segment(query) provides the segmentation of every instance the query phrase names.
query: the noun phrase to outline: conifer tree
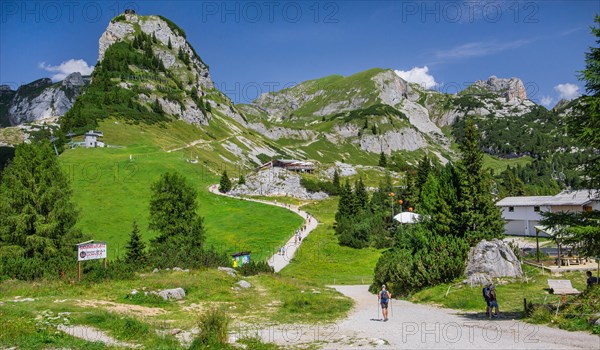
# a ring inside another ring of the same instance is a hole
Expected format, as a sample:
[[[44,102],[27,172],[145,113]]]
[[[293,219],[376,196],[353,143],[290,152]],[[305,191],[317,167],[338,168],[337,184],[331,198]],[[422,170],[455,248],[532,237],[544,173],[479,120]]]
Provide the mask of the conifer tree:
[[[230,191],[232,187],[231,181],[230,180],[227,174],[227,171],[225,170],[222,175],[220,180],[219,191],[222,193],[226,193]]]
[[[238,185],[242,185],[246,183],[246,182],[245,178],[243,174],[240,174],[240,176],[238,180]]]
[[[458,165],[460,182],[458,194],[458,207],[460,211],[460,218],[458,227],[459,233],[463,235],[470,244],[475,244],[480,240],[501,237],[504,230],[504,225],[499,208],[495,206],[491,191],[491,178],[483,167],[483,154],[480,148],[480,135],[472,118],[468,117],[465,124],[464,137],[459,145],[461,152],[461,159]]]
[[[168,45],[167,46],[170,51],[172,48],[172,44],[169,36],[168,43]]]
[[[369,202],[369,197],[364,184],[361,177],[359,180],[355,183],[354,198],[356,204],[355,204],[357,212],[366,210],[368,208]]]
[[[153,243],[162,243],[174,237],[185,237],[189,242],[201,246],[204,239],[204,231],[201,217],[196,214],[197,204],[196,199],[197,193],[194,187],[192,187],[182,175],[176,172],[169,172],[162,175],[160,179],[151,186],[152,193],[150,203],[150,216],[149,229],[156,231],[160,234],[153,241]]]
[[[82,240],[82,234],[75,226],[78,214],[71,199],[72,191],[67,177],[60,166],[56,156],[49,143],[45,141],[41,143],[23,144],[16,147],[15,155],[12,161],[3,171],[0,186],[0,255],[11,256],[20,256],[28,258],[38,257],[46,259],[62,255],[67,256],[75,253],[75,244]]]
[[[378,165],[385,168],[387,165],[387,159],[385,153],[382,151],[380,154],[379,162]]]
[[[334,171],[332,182],[334,188],[337,194],[338,193],[339,195],[340,189],[340,179],[338,169],[337,171],[337,167]]]
[[[137,264],[145,262],[146,258],[146,251],[145,253],[146,245],[144,241],[143,241],[136,221],[134,219],[132,226],[132,230],[130,234],[128,243],[126,247],[126,257],[125,259],[127,263]]]

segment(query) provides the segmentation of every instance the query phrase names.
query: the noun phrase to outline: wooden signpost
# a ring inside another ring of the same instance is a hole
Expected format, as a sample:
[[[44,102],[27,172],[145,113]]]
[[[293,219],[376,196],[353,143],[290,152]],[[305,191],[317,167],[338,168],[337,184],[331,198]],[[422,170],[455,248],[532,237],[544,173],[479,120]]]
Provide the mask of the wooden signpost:
[[[82,272],[81,263],[83,261],[99,259],[104,259],[103,265],[106,271],[107,243],[102,241],[96,241],[92,240],[77,244],[78,250],[78,281],[80,281]]]

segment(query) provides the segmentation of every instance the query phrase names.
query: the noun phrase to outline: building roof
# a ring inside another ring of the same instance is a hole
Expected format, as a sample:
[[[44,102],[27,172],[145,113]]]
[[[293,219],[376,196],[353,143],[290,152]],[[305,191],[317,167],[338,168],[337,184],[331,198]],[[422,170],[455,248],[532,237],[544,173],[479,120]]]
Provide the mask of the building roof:
[[[85,132],[85,136],[92,136],[99,137],[103,137],[103,133],[101,131],[97,131],[91,130],[86,133]]]
[[[496,206],[506,207],[507,206],[580,206],[585,205],[593,201],[600,201],[599,191],[595,190],[584,190],[570,191],[566,190],[554,196],[531,196],[511,197],[507,197],[497,202]]]

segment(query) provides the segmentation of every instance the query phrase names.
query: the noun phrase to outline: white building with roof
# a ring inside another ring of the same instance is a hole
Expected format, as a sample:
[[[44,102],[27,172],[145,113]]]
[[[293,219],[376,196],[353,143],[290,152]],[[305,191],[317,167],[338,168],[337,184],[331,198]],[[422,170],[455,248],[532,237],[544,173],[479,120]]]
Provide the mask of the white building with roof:
[[[519,236],[536,236],[536,231],[535,226],[539,226],[539,222],[542,218],[540,213],[548,211],[553,212],[580,212],[585,211],[600,210],[600,191],[596,190],[578,190],[576,191],[564,191],[554,196],[537,196],[507,197],[497,202],[496,206],[500,207],[502,212],[502,216],[505,221],[505,234]],[[547,236],[545,232],[540,232],[540,236]]]
[[[103,132],[91,130],[84,134],[84,146],[90,148],[100,147],[104,147],[106,145],[102,142],[97,140],[99,137],[103,137]]]

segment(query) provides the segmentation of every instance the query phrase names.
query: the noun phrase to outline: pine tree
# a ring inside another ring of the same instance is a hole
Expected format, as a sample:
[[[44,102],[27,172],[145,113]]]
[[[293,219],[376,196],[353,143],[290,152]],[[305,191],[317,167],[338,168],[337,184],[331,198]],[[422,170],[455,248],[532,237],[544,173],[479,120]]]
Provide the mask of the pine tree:
[[[458,166],[460,182],[458,194],[458,206],[460,210],[460,221],[458,226],[459,234],[463,235],[470,244],[475,244],[480,240],[501,237],[504,230],[504,225],[499,208],[495,206],[491,192],[491,180],[489,174],[483,169],[483,154],[480,148],[480,135],[472,118],[470,116],[465,122],[464,137],[459,145],[461,152],[461,159]]]
[[[369,202],[369,197],[364,184],[361,177],[359,180],[355,183],[354,198],[356,204],[355,204],[357,212],[366,210],[368,208]]]
[[[183,244],[189,245],[188,249],[197,248],[201,248],[204,241],[204,229],[202,219],[196,212],[198,205],[196,202],[196,190],[187,181],[183,176],[176,172],[171,173],[170,172],[162,175],[159,180],[152,185],[151,189],[152,193],[150,199],[150,221],[148,228],[159,233],[152,242],[153,248],[157,248],[163,243],[175,240]]]
[[[341,187],[340,192],[340,198],[338,204],[338,209],[335,216],[337,222],[339,222],[342,218],[354,216],[357,212],[356,207],[356,202],[354,193],[347,179],[345,185]]]
[[[170,51],[172,48],[172,44],[169,36],[168,43],[168,45],[167,46]]]
[[[387,159],[385,153],[383,151],[380,153],[379,164],[377,164],[381,167],[387,167]]]
[[[427,155],[426,153],[419,162],[417,170],[417,175],[416,186],[420,189],[425,183],[432,169],[431,161]]]
[[[220,180],[219,191],[222,193],[226,193],[230,191],[232,187],[232,186],[231,182],[227,174],[227,171],[225,170],[222,175],[222,176]]]
[[[334,171],[332,183],[336,193],[339,193],[340,191],[340,179],[339,174],[337,168]]]
[[[82,240],[82,234],[75,226],[78,214],[71,199],[72,191],[67,177],[60,166],[56,156],[48,141],[42,143],[22,144],[16,147],[15,155],[12,161],[3,171],[0,186],[0,255],[21,256],[28,258],[38,257],[46,259],[61,256],[69,256],[75,253],[75,244]]]
[[[376,124],[373,124],[372,128],[371,129],[371,130],[373,134],[373,135],[377,135],[377,128]]]
[[[136,221],[134,220],[132,225],[132,229],[126,249],[126,256],[125,261],[129,263],[138,264],[145,262],[146,258],[146,251],[145,253],[146,245],[144,241],[143,241]]]
[[[238,185],[244,185],[246,182],[245,178],[243,174],[240,174],[240,176],[238,180]]]
[[[586,69],[580,72],[579,79],[585,82],[587,96],[582,97],[581,111],[569,117],[569,132],[576,137],[580,144],[589,149],[592,155],[588,161],[584,164],[584,168],[587,179],[587,186],[591,189],[600,189],[600,15],[596,15],[594,20],[597,26],[591,27],[591,31],[595,38],[597,46],[589,48],[589,52],[585,52]]]

